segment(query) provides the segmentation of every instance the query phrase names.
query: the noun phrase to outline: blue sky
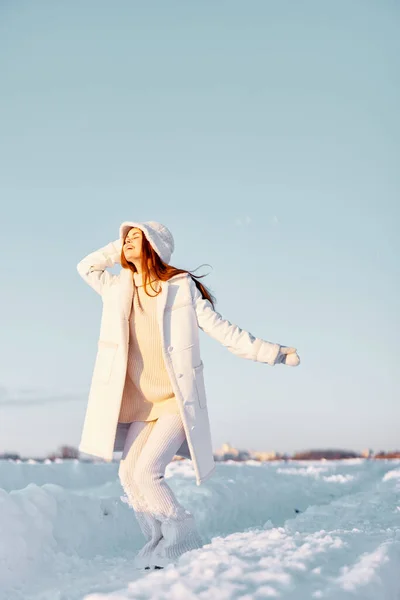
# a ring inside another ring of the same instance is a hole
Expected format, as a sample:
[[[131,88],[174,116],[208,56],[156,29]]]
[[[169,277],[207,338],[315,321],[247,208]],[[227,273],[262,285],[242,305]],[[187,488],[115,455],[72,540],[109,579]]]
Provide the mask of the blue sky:
[[[127,2],[38,1],[0,4],[0,67],[3,79],[0,100],[0,171],[2,266],[0,361],[0,449],[41,456],[66,443],[78,445],[95,356],[101,313],[101,298],[80,279],[75,267],[83,256],[117,238],[122,220],[156,220],[166,224],[174,234],[176,247],[171,263],[189,270],[208,262],[206,283],[218,298],[217,309],[225,318],[267,340],[297,347],[303,363],[298,368],[274,367],[240,359],[202,333],[201,340],[214,448],[226,440],[239,447],[292,452],[312,447],[333,447],[387,449],[400,448],[399,315],[400,68],[399,6],[392,1],[280,2]]]

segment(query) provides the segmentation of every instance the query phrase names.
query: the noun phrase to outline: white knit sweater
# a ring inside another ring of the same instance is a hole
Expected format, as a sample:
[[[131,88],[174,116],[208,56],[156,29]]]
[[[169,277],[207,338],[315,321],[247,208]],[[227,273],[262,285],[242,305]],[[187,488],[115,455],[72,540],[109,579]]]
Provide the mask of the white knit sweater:
[[[162,352],[161,339],[156,311],[157,303],[157,297],[152,288],[159,290],[159,282],[155,281],[146,287],[151,297],[145,291],[141,274],[133,273],[134,285],[133,304],[130,319],[130,338],[126,378],[118,422],[147,421],[154,420],[166,413],[180,413],[168,373],[166,369]]]

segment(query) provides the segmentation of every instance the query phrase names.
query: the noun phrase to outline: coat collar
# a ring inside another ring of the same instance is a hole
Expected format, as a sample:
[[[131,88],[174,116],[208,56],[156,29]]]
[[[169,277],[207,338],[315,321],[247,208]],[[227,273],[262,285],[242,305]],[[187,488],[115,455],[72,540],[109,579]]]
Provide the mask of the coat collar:
[[[120,289],[120,299],[125,320],[129,320],[132,306],[134,287],[134,283],[132,271],[129,269],[122,268],[119,275]],[[180,273],[170,278],[169,280],[161,282],[161,292],[157,298],[157,310],[160,317],[163,313],[167,297],[168,289],[171,283],[175,283],[176,280],[182,279],[188,276],[186,273]]]

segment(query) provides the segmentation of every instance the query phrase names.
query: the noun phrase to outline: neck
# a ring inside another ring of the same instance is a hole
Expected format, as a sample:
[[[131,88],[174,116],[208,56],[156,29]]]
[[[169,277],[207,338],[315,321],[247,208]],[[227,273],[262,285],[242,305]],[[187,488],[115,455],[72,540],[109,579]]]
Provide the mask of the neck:
[[[135,266],[137,274],[139,275],[143,275],[141,260],[141,259],[136,260],[130,262]],[[158,278],[154,270],[150,267],[149,271],[149,275],[150,279]]]
[[[141,265],[141,261],[140,259],[137,261],[133,260],[129,261],[135,266],[137,274],[142,272]]]

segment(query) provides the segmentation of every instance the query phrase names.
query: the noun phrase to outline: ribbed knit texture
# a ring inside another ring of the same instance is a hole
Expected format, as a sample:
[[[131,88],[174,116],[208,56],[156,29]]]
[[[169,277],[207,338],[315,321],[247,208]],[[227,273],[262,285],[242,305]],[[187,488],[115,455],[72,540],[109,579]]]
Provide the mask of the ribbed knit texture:
[[[162,350],[161,339],[157,317],[157,296],[151,287],[158,291],[160,282],[155,280],[151,286],[147,285],[148,295],[145,291],[141,274],[134,273],[134,283],[133,304],[130,319],[130,335],[127,370],[118,422],[149,421],[154,420],[164,414],[179,414],[179,409],[165,364]]]
[[[202,541],[196,527],[193,515],[183,508],[166,482],[164,476],[166,467],[186,437],[180,415],[171,414],[160,417],[157,421],[145,422],[133,422],[128,431],[119,469],[119,476],[129,504],[135,511],[136,517],[147,542],[135,558],[135,567],[140,568],[157,565],[163,566],[176,561],[184,552],[201,547]]]

